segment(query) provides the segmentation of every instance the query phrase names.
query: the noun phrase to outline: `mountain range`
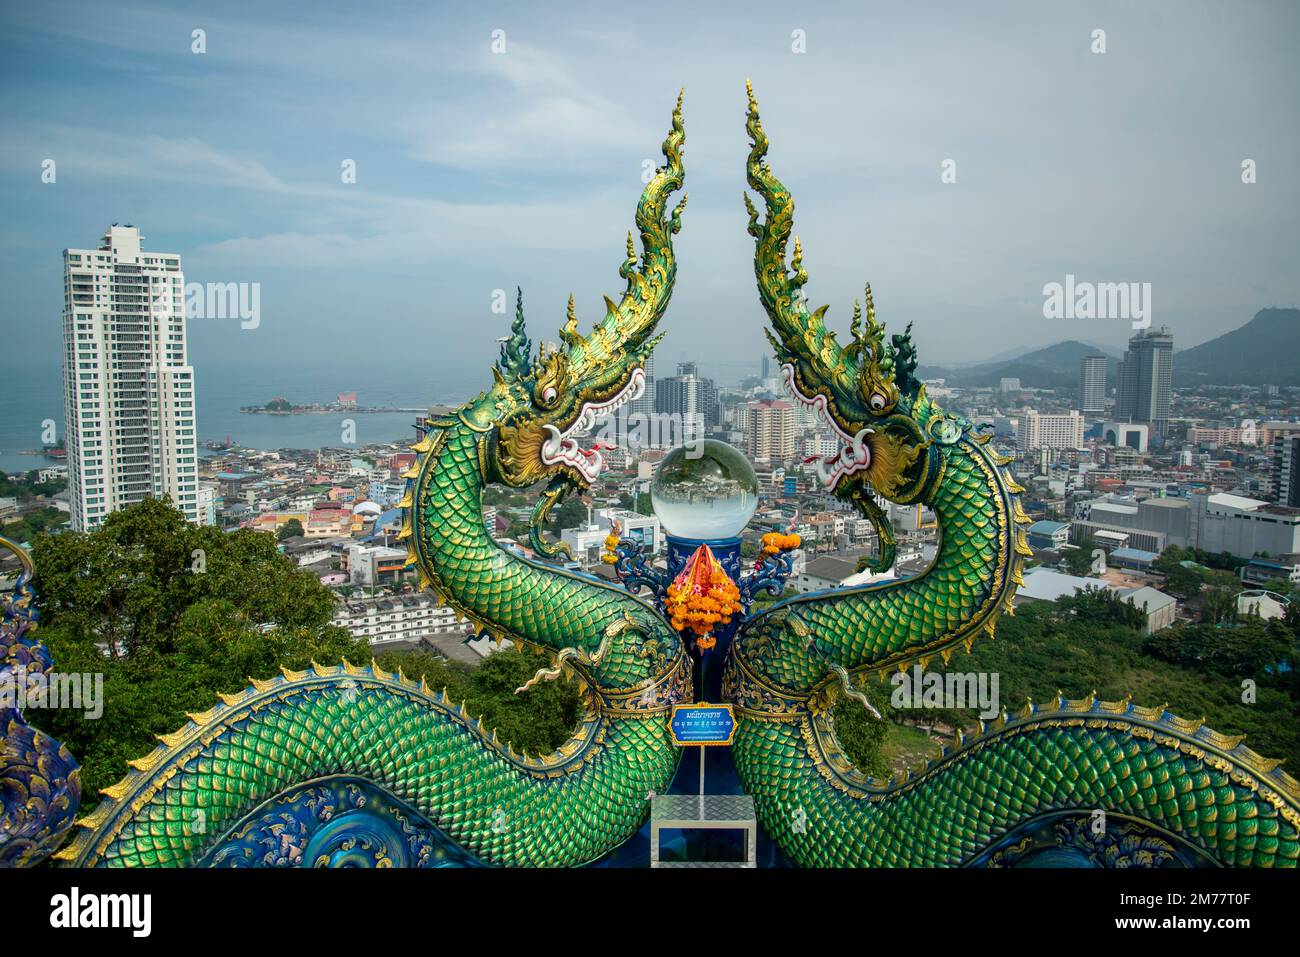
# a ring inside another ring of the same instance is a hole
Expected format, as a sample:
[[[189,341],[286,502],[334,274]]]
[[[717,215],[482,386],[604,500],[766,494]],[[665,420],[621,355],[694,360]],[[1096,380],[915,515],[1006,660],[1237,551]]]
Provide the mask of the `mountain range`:
[[[947,385],[968,388],[998,387],[1002,378],[1019,378],[1022,387],[1048,389],[1078,388],[1081,357],[1089,355],[1107,355],[1107,380],[1113,382],[1116,376],[1118,359],[1103,349],[1075,340],[1069,340],[1028,352],[1011,359],[996,359],[970,365],[957,366],[919,365],[918,372],[921,378],[944,378]]]
[[[1206,385],[1300,385],[1300,310],[1293,308],[1265,308],[1241,326],[1210,341],[1174,353],[1174,383],[1179,386]],[[947,385],[968,388],[997,388],[1003,378],[1018,378],[1023,388],[1078,389],[1081,358],[1086,355],[1107,355],[1107,384],[1112,389],[1116,384],[1118,359],[1107,350],[1073,339],[1008,358],[1004,356],[968,365],[919,365],[918,374],[924,379],[943,378]]]
[[[1182,351],[1176,351],[1174,357],[1174,383],[1183,387],[1200,384],[1219,385],[1300,385],[1300,310],[1293,308],[1268,308],[1259,311],[1249,322],[1212,340]]]

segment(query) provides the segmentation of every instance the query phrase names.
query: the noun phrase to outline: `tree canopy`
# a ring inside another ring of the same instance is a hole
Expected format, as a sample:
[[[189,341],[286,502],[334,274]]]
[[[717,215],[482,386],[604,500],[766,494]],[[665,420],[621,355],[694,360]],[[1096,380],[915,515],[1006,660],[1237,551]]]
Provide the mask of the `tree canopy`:
[[[52,652],[58,672],[104,674],[103,714],[93,721],[79,711],[56,709],[31,712],[32,721],[65,743],[82,766],[84,807],[92,807],[99,789],[112,784],[126,772],[126,761],[147,754],[156,744],[155,736],[175,731],[186,723],[188,712],[209,709],[221,693],[236,693],[247,685],[248,676],[267,677],[283,666],[296,669],[339,662],[345,656],[359,662],[370,659],[368,643],[329,623],[335,605],[329,590],[278,553],[272,535],[245,529],[233,533],[191,524],[168,501],[148,500],[112,514],[93,532],[36,537],[33,548],[40,636]]]
[[[246,687],[250,676],[264,678],[280,670],[371,659],[370,644],[329,623],[336,603],[329,590],[278,552],[274,535],[246,529],[231,533],[190,523],[167,501],[149,500],[112,514],[93,532],[38,537],[34,544],[39,632],[61,673],[104,674],[103,715],[89,720],[81,710],[33,710],[31,720],[66,744],[82,766],[83,810],[95,806],[99,789],[115,783],[127,772],[126,762],[152,751],[157,737],[184,726],[188,713],[209,709],[221,693],[234,694]],[[573,733],[579,716],[580,693],[569,680],[542,681],[520,696],[513,692],[550,661],[542,654],[509,649],[490,656],[474,671],[427,652],[390,652],[377,656],[381,665],[447,690],[517,750],[535,754],[553,751]]]

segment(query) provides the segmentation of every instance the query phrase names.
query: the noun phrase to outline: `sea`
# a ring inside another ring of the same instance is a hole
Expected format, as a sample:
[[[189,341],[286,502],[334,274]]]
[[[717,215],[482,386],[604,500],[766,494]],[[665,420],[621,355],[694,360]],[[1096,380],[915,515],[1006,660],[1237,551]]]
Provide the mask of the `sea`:
[[[458,404],[478,393],[491,379],[486,365],[472,374],[463,367],[432,370],[413,365],[376,367],[353,363],[298,365],[288,362],[229,361],[195,364],[198,442],[229,440],[237,445],[259,449],[312,448],[343,445],[344,418],[355,422],[355,445],[413,439],[418,412],[340,414],[336,413],[281,415],[241,413],[242,406],[262,405],[278,396],[298,405],[333,402],[340,393],[356,391],[359,405],[398,408],[426,408],[431,404]],[[56,363],[0,364],[0,410],[0,472],[23,472],[59,461],[32,452],[41,449],[46,419],[54,421],[59,445],[63,442],[64,414],[60,366]]]
[[[297,405],[333,402],[340,393],[356,392],[358,405],[391,408],[426,408],[430,405],[459,405],[491,384],[490,360],[472,364],[395,357],[390,353],[359,354],[345,360],[301,362],[253,357],[243,360],[194,360],[197,403],[197,430],[199,443],[230,441],[240,446],[266,450],[287,448],[308,449],[343,445],[344,418],[355,422],[355,445],[415,439],[416,412],[385,413],[272,415],[243,413],[240,407],[262,405],[279,396]],[[39,454],[46,420],[54,421],[59,445],[63,442],[64,413],[59,360],[39,362],[0,359],[0,472],[24,472],[58,462]],[[701,363],[701,374],[714,376],[721,386],[740,379],[738,363]]]

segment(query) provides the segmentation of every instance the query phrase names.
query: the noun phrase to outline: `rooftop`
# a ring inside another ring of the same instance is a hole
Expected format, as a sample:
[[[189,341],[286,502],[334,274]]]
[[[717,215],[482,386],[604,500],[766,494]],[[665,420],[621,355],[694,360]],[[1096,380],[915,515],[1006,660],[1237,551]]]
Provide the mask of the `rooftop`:
[[[857,573],[856,563],[832,556],[822,556],[807,562],[805,571],[806,575],[833,581],[840,582]]]
[[[1210,503],[1218,506],[1235,508],[1245,511],[1254,511],[1266,505],[1264,501],[1227,493],[1215,493],[1207,497]]]
[[[1149,586],[1143,586],[1136,588],[1118,590],[1121,596],[1135,606],[1147,612],[1158,610],[1176,603],[1175,598]]]
[[[1024,597],[1047,601],[1054,601],[1062,597],[1071,596],[1080,590],[1091,587],[1096,588],[1105,588],[1109,586],[1098,579],[1069,575],[1040,566],[1028,570],[1024,574],[1025,584],[1017,591],[1017,597]]]
[[[1030,525],[1027,530],[1029,534],[1042,535],[1051,535],[1065,529],[1069,528],[1069,523],[1049,520],[1039,520]]]
[[[1154,562],[1159,557],[1158,553],[1137,549],[1125,547],[1121,547],[1113,550],[1109,556],[1113,559]]]

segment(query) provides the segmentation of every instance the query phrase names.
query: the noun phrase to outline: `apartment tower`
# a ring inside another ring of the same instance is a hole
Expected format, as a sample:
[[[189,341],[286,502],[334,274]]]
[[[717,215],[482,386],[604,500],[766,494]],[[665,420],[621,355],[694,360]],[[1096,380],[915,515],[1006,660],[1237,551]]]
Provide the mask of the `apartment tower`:
[[[1107,358],[1103,355],[1086,355],[1081,358],[1080,371],[1080,411],[1085,417],[1105,414],[1106,372]]]
[[[795,456],[795,422],[794,409],[791,403],[781,400],[766,400],[748,404],[748,425],[749,453],[752,458],[766,460],[773,463],[787,461]]]
[[[65,408],[65,432],[73,529],[81,531],[97,528],[109,513],[149,497],[170,498],[191,521],[199,522],[194,383],[193,370],[187,359],[184,308],[184,280],[179,254],[143,252],[137,227],[112,225],[95,249],[64,249],[63,371]]]

